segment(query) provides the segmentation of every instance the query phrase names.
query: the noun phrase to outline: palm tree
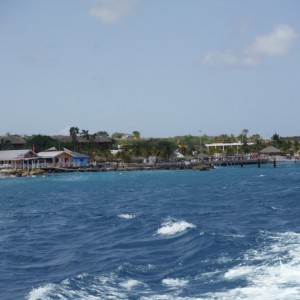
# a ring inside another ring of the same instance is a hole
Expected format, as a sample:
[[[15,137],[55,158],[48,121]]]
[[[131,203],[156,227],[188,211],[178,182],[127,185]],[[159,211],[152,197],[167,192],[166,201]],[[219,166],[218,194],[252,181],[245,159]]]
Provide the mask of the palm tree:
[[[247,135],[249,132],[249,130],[247,129],[243,129],[241,133],[242,144],[243,142],[246,143],[247,141]]]
[[[90,138],[89,131],[88,130],[82,130],[80,134],[80,136],[87,140],[88,142]]]
[[[272,139],[271,137],[272,143],[273,146],[278,148],[279,146],[280,148],[281,143],[281,139],[279,135],[277,133],[273,134]]]
[[[69,131],[69,132],[72,139],[72,141],[74,144],[77,140],[77,134],[79,134],[79,128],[77,127],[71,127]]]

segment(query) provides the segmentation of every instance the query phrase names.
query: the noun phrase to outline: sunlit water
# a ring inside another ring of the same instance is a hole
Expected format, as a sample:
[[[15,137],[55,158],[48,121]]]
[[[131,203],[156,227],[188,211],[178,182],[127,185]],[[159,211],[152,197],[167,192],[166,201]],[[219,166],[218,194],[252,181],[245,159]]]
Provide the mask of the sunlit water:
[[[65,174],[31,178],[0,178],[0,299],[54,300],[71,299],[91,300],[102,299],[265,299],[300,299],[300,163],[281,163],[275,170],[271,165],[219,168],[208,172],[190,171],[156,171]]]

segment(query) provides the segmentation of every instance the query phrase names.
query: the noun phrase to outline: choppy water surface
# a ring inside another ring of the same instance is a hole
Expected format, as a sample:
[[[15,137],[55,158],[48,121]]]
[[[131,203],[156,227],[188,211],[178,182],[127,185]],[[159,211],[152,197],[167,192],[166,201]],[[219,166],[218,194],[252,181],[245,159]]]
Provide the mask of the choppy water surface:
[[[32,178],[0,178],[0,299],[54,300],[69,299],[93,300],[100,299],[294,299],[300,299],[300,163],[281,164],[275,169],[270,165],[259,168],[249,166],[221,168],[206,172],[192,171],[149,171],[116,173],[86,173],[66,174]]]

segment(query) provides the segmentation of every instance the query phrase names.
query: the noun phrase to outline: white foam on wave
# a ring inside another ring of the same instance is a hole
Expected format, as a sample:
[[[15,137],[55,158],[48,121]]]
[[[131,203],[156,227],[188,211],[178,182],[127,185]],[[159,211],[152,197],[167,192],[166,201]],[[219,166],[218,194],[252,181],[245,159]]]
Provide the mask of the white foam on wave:
[[[47,296],[50,292],[54,290],[54,285],[52,284],[48,284],[42,287],[37,287],[39,288],[34,289],[27,295],[27,299],[30,300],[39,300],[43,299],[44,300],[48,299],[48,296]]]
[[[125,281],[121,283],[120,282],[120,286],[124,287],[125,289],[130,290],[138,286],[142,285],[144,284],[140,281],[132,279],[129,279]]]
[[[188,280],[180,279],[176,278],[176,279],[171,278],[167,278],[162,280],[162,284],[163,284],[171,288],[182,288],[188,285],[189,281]]]
[[[162,227],[157,230],[157,234],[165,236],[173,236],[177,234],[181,233],[189,229],[197,227],[194,224],[190,223],[189,223],[183,220],[179,221],[173,220],[168,220],[162,224]]]
[[[114,300],[127,299],[132,291],[134,293],[141,292],[141,286],[143,292],[148,286],[141,281],[133,279],[129,279],[125,280],[112,273],[100,276],[91,276],[85,273],[83,273],[71,279],[66,279],[58,284],[49,284],[33,289],[27,296],[26,300],[48,300],[57,299],[88,300],[112,299]],[[134,290],[139,288],[139,291]]]
[[[118,217],[124,219],[132,219],[136,218],[136,214],[119,214]]]
[[[227,237],[240,238],[244,238],[247,236],[240,234],[226,234],[223,236]]]
[[[238,278],[246,277],[250,274],[253,273],[253,267],[246,266],[242,266],[234,269],[232,269],[225,273],[225,278],[230,280]]]
[[[300,234],[289,232],[287,233],[272,235],[263,233],[266,242],[271,242],[269,245],[265,244],[261,249],[249,251],[244,257],[241,265],[235,267],[229,270],[224,274],[224,278],[230,281],[237,280],[245,280],[248,284],[244,287],[240,287],[224,292],[206,294],[207,299],[254,299],[258,300],[273,299],[287,299],[291,300],[300,299]]]
[[[272,206],[271,209],[274,210],[284,211],[284,209]]]
[[[210,283],[216,276],[228,282],[237,283],[237,287],[229,290],[196,295],[190,297],[182,295],[182,291],[189,288],[190,283],[188,279],[174,278],[165,278],[160,283],[169,290],[159,293],[155,292],[151,287],[139,280],[120,278],[114,273],[96,277],[85,274],[80,275],[72,279],[63,281],[59,284],[49,284],[32,290],[28,295],[27,300],[74,299],[72,300],[125,299],[131,299],[134,295],[138,295],[141,300],[183,299],[188,300],[192,299],[211,300],[227,300],[232,299],[247,300],[284,299],[293,300],[300,299],[300,234],[291,232],[278,234],[262,233],[259,239],[261,242],[260,247],[256,249],[250,249],[238,260],[239,264],[232,268],[228,269],[225,273],[220,270],[215,274],[207,273],[202,274],[199,278],[192,278],[196,281],[203,281],[204,276]],[[173,225],[185,221],[173,221]],[[239,281],[243,282],[242,286]]]

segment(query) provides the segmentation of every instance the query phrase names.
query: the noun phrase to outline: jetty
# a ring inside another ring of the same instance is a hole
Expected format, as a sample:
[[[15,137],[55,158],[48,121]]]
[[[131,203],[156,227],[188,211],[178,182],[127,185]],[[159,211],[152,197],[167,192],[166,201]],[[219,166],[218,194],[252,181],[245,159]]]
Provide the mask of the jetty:
[[[264,158],[262,159],[223,159],[219,160],[211,161],[209,163],[215,166],[241,166],[241,167],[245,165],[255,165],[266,164],[271,162],[270,159]]]

